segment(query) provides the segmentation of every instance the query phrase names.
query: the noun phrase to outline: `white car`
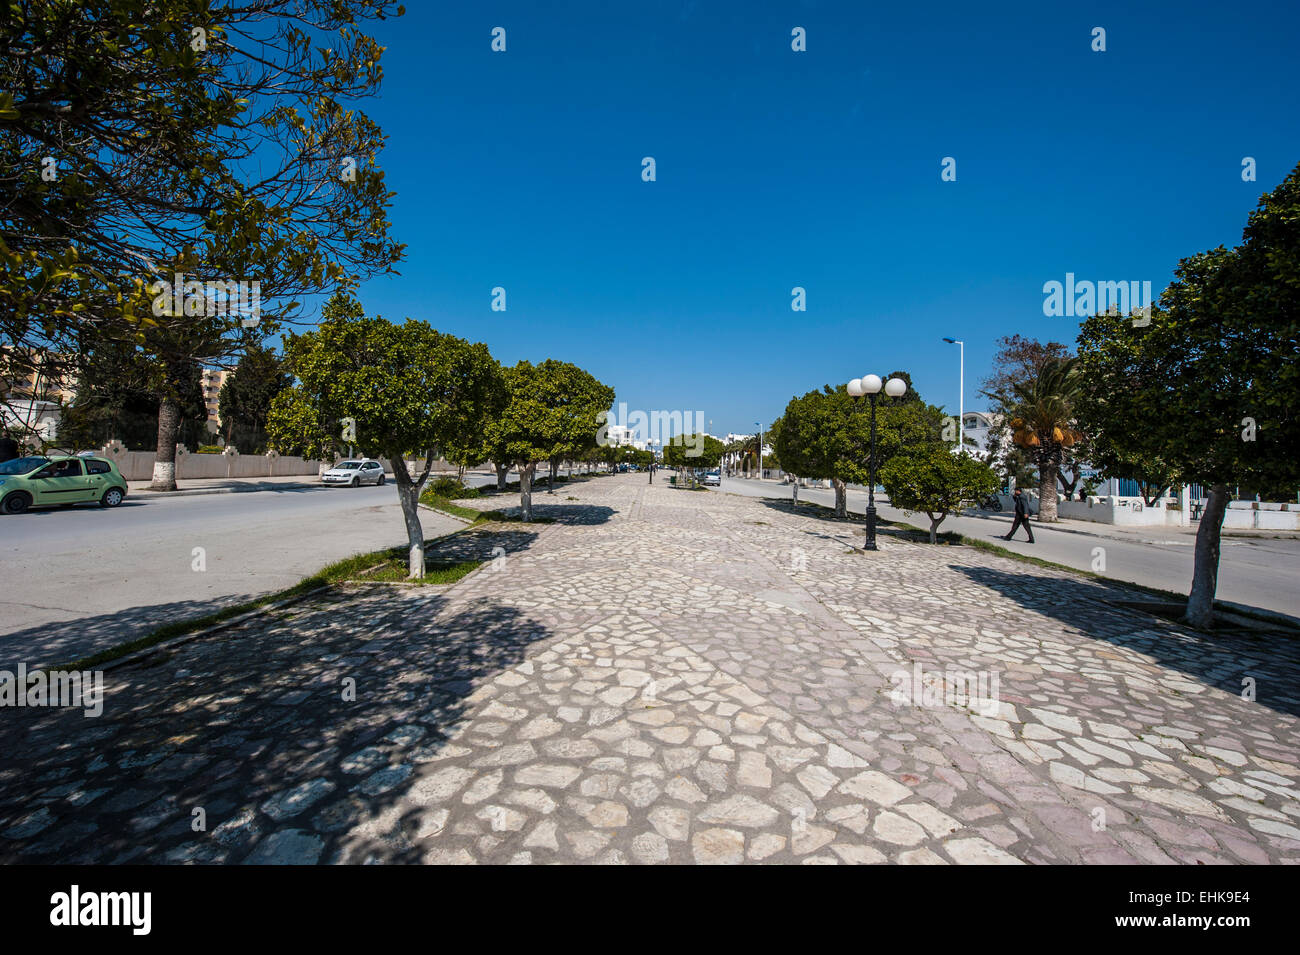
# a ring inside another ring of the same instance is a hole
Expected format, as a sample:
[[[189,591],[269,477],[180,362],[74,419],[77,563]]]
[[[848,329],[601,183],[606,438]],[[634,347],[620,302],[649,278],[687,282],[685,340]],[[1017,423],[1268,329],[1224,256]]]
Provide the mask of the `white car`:
[[[720,487],[721,483],[721,476],[719,470],[710,470],[705,473],[702,480],[703,486],[716,486]]]
[[[321,475],[321,483],[327,485],[340,485],[353,487],[366,484],[384,485],[386,480],[383,465],[378,460],[362,458],[363,459],[348,459],[339,462]]]

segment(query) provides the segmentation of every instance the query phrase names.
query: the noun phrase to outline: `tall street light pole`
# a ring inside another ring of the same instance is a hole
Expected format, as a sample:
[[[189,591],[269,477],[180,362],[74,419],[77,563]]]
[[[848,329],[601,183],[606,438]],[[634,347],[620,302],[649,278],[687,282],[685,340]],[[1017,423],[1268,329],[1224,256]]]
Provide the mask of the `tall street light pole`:
[[[942,341],[959,345],[959,420],[958,439],[959,453],[964,453],[964,342],[946,337]]]
[[[758,479],[762,481],[763,433],[760,422],[755,422],[758,433]]]
[[[850,381],[847,386],[847,392],[854,399],[867,395],[870,405],[870,448],[868,494],[864,550],[869,551],[878,551],[876,540],[876,523],[877,517],[874,501],[874,488],[876,480],[876,398],[882,387],[882,382],[879,376],[869,375]],[[887,396],[894,398],[901,397],[907,390],[906,382],[899,378],[891,378],[883,387]]]

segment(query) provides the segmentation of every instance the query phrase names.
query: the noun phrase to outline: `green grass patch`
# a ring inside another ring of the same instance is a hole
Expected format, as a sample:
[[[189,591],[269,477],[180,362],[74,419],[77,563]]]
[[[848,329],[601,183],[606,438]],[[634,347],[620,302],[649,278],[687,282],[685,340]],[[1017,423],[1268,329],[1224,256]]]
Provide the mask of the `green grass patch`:
[[[493,512],[486,512],[454,503],[451,499],[436,494],[432,488],[427,488],[420,496],[420,503],[439,511],[476,523],[480,523],[489,519],[485,514]]]
[[[455,562],[444,562],[426,561],[426,571],[424,577],[417,580],[408,577],[408,556],[405,549],[401,549],[400,559],[395,558],[373,567],[350,579],[354,580],[444,585],[456,582],[481,565],[484,561],[470,560]]]

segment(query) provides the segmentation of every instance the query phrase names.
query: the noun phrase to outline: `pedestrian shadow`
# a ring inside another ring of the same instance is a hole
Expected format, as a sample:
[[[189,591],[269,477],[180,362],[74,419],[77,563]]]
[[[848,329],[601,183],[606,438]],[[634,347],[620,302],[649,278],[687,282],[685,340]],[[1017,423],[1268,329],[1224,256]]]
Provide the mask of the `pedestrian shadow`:
[[[470,695],[503,671],[519,664],[531,646],[550,637],[547,629],[517,609],[488,600],[457,603],[453,592],[377,587],[331,591],[157,653],[107,674],[103,716],[88,720],[78,708],[10,710],[0,737],[0,862],[116,863],[224,863],[421,862],[420,840],[438,831],[438,807],[451,801],[426,778],[457,753],[446,748],[474,705]]]
[[[1252,679],[1257,689],[1256,702],[1282,713],[1300,718],[1300,646],[1294,631],[1286,628],[1226,629],[1209,633],[1195,630],[1159,616],[1125,606],[1143,598],[1139,592],[1102,581],[1043,576],[1026,572],[1008,572],[987,566],[948,565],[976,583],[1002,594],[1028,610],[1057,620],[1095,640],[1099,640],[1143,654],[1161,666],[1180,672],[1197,681],[1240,697],[1244,679]]]

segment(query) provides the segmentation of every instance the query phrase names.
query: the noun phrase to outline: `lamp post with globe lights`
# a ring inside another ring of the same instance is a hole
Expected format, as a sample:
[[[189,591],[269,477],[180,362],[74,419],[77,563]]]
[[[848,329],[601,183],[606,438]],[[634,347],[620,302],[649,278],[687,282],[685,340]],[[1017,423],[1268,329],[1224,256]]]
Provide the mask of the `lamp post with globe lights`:
[[[847,386],[847,391],[851,398],[856,399],[867,396],[870,406],[870,447],[868,497],[864,550],[871,551],[877,550],[876,537],[876,511],[874,503],[874,488],[876,481],[876,400],[878,394],[882,389],[882,379],[874,374],[851,380]],[[903,379],[893,377],[883,384],[883,389],[886,395],[892,398],[898,398],[906,393],[907,385]]]

